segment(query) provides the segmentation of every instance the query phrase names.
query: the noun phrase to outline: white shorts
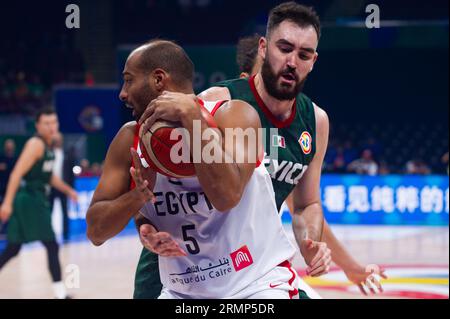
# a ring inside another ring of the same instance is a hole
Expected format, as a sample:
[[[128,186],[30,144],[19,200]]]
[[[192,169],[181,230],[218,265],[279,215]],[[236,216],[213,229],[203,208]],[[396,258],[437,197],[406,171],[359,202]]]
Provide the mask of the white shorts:
[[[322,299],[322,298],[314,289],[301,279],[299,279],[298,284],[298,289],[303,290],[307,295],[310,299]]]
[[[295,270],[291,267],[290,263],[286,261],[278,266],[268,273],[259,279],[255,281],[242,290],[232,296],[225,297],[222,299],[298,299],[298,289],[299,277]],[[186,299],[191,297],[178,294],[176,292],[168,290],[164,287],[158,299]]]

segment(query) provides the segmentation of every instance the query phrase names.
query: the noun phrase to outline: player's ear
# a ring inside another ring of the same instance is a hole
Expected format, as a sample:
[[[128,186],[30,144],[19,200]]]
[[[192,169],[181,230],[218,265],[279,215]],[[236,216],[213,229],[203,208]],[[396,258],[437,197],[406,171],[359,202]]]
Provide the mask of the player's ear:
[[[258,52],[259,56],[261,56],[264,60],[266,56],[267,44],[267,39],[265,37],[261,37],[259,41]]]
[[[314,65],[316,62],[318,58],[319,53],[318,55],[317,51],[314,55],[312,67],[311,66],[310,73],[313,69]]]
[[[151,85],[157,89],[155,90],[162,91],[166,88],[167,84],[168,75],[164,70],[160,69],[155,69],[152,73],[150,80],[152,82]]]

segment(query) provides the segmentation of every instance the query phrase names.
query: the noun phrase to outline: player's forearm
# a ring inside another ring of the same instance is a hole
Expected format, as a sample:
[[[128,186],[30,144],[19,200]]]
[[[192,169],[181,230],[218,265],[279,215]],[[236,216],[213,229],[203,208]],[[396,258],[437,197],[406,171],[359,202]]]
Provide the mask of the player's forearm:
[[[320,242],[322,237],[323,225],[323,214],[321,206],[319,203],[315,203],[308,206],[302,209],[295,209],[292,218],[292,222],[294,234],[297,242],[300,245],[302,241],[308,238],[309,239]]]
[[[204,119],[195,113],[183,116],[182,126],[187,129],[191,138],[191,153],[194,159],[194,163],[197,177],[206,195],[215,208],[221,211],[226,211],[234,207],[239,203],[244,187],[238,165],[234,161],[226,152],[223,148],[221,141],[219,139],[209,140],[200,139],[200,147],[198,144],[199,141],[194,140],[194,135],[196,128],[194,130],[194,120],[197,121],[197,125],[199,125],[200,131],[196,133],[197,135],[201,132],[200,137],[209,127]],[[213,143],[217,143],[214,148],[214,156],[220,159],[219,163],[215,162],[205,162],[202,152],[208,144],[209,148]],[[196,161],[198,158],[200,162]]]
[[[91,205],[86,215],[87,227],[87,237],[91,240],[94,245],[100,245],[109,239],[113,237],[123,230],[128,223],[138,212],[145,204],[138,195],[136,189],[134,189],[114,200],[104,201],[99,201]]]
[[[19,187],[22,176],[16,172],[14,170],[10,175],[9,179],[5,196],[3,202],[4,204],[8,205],[12,205],[16,194]]]
[[[71,187],[61,179],[55,175],[52,175],[51,182],[50,181],[51,186],[55,188],[59,191],[65,194],[65,195],[69,195],[70,193],[71,192],[75,190]]]
[[[354,259],[337,238],[336,238],[331,229],[326,221],[324,221],[324,226],[323,230],[322,241],[326,242],[331,251],[332,261],[345,271],[350,271],[356,268],[361,267],[358,262]]]

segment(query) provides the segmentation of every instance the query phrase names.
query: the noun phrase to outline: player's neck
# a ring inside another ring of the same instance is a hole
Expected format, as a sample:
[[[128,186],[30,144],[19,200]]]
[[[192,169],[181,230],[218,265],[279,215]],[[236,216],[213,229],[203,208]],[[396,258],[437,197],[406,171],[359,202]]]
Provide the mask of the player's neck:
[[[50,146],[52,143],[52,138],[50,137],[46,138],[46,137],[38,133],[37,136],[41,138],[46,145],[46,146]]]
[[[291,116],[292,107],[295,99],[282,101],[275,98],[268,93],[266,88],[262,79],[261,73],[258,73],[255,77],[254,82],[255,80],[255,86],[257,91],[264,103],[271,112],[278,120],[283,121],[287,119]]]

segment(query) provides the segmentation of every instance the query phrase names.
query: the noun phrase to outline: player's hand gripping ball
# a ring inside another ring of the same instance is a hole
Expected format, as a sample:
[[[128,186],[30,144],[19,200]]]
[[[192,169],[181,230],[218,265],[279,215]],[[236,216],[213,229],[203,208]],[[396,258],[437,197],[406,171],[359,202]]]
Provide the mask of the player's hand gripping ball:
[[[150,128],[147,132],[140,132],[140,139],[141,151],[149,166],[157,172],[169,177],[180,178],[185,178],[195,176],[195,170],[189,146],[190,139],[183,131],[187,132],[182,127],[180,123],[163,120],[157,120]],[[217,128],[214,118],[204,106],[200,105],[201,109],[201,113],[210,128]]]

